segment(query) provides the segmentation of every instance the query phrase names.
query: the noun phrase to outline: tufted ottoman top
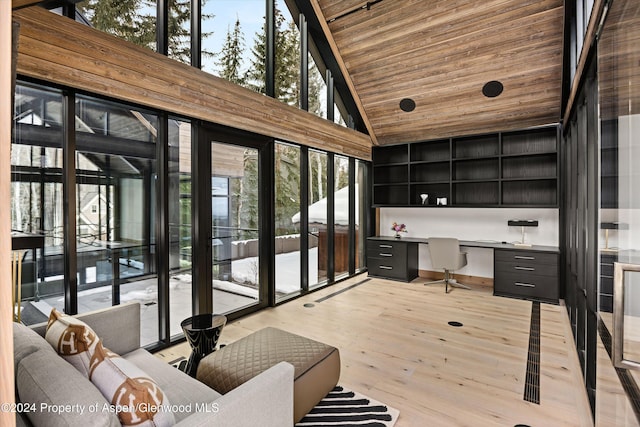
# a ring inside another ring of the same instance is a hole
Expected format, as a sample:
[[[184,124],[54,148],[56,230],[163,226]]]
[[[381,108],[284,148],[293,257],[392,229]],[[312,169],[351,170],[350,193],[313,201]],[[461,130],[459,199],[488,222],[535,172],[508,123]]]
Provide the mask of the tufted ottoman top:
[[[198,366],[197,379],[206,384],[220,393],[224,394],[278,363],[284,361],[291,363],[295,369],[294,380],[297,380],[337,350],[335,347],[275,328],[267,327],[222,348],[205,357]]]

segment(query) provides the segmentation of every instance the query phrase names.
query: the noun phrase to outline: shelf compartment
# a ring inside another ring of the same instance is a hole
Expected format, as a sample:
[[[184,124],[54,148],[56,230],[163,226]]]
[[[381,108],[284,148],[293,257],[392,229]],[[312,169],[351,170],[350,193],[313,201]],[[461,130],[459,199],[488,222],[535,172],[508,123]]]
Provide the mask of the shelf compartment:
[[[374,171],[373,184],[389,184],[408,183],[408,168],[407,163],[403,165],[389,166],[375,166]]]
[[[528,180],[502,181],[502,205],[508,205],[546,206],[558,206],[557,193],[557,179],[541,179],[539,180]]]
[[[413,162],[438,161],[448,161],[450,157],[450,144],[448,139],[444,140],[440,140],[417,143],[410,144],[410,161]]]
[[[552,152],[557,152],[557,132],[555,127],[549,128],[508,133],[502,134],[502,154],[506,155],[519,154],[530,154]]]
[[[472,137],[458,138],[453,140],[453,159],[468,159],[497,156],[499,153],[499,138],[497,134],[491,135]]]
[[[484,159],[472,160],[456,161],[453,165],[453,170],[452,177],[454,181],[469,180],[479,180],[498,179],[499,175],[498,158],[492,159]]]
[[[420,184],[410,184],[410,203],[412,206],[436,206],[438,198],[447,198],[447,204],[451,204],[450,187],[449,183],[422,183]],[[428,194],[428,202],[424,205],[422,204],[421,194]]]
[[[385,147],[377,147],[373,152],[372,160],[374,165],[384,165],[404,163],[406,164],[408,161],[408,146],[405,144],[401,145],[397,145]]]
[[[379,205],[404,206],[408,205],[408,184],[398,184],[396,185],[374,186],[373,191],[373,205]]]
[[[496,180],[491,182],[456,183],[455,182],[453,189],[454,196],[453,199],[453,204],[458,205],[498,205],[499,201],[499,184]]]
[[[445,162],[439,162],[411,165],[410,174],[410,182],[416,182],[441,181],[448,181],[450,178],[450,165],[449,160]]]
[[[502,158],[502,177],[506,179],[513,178],[540,178],[553,177],[557,176],[557,154],[546,154],[544,155],[538,155]]]

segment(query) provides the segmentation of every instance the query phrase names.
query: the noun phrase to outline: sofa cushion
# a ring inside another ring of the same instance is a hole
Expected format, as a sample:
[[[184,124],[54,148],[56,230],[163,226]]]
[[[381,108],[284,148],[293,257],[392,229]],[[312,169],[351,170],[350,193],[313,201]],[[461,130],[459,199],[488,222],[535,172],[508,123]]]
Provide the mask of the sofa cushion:
[[[23,358],[36,351],[41,350],[50,352],[53,355],[57,356],[51,347],[44,338],[28,327],[20,323],[13,322],[13,333],[14,355],[14,372],[16,372],[18,364]]]
[[[221,396],[219,393],[181,371],[173,367],[144,349],[139,349],[122,356],[127,360],[142,368],[159,386],[164,391],[172,405],[178,409],[174,414],[176,422],[180,422],[191,414],[200,409],[201,411]]]
[[[89,378],[90,361],[96,345],[99,340],[92,328],[82,321],[73,317],[64,314],[53,308],[51,311],[45,335],[46,340],[57,352],[60,355],[86,377]]]
[[[170,426],[176,423],[169,401],[158,384],[141,369],[131,362],[106,349],[98,342],[91,358],[91,369],[89,375],[89,379],[100,391],[107,400],[116,408],[122,426],[153,427]]]
[[[119,420],[113,412],[109,410],[108,403],[96,387],[86,378],[72,366],[53,352],[43,349],[39,349],[18,361],[16,373],[16,388],[18,397],[21,402],[35,404],[35,410],[27,412],[27,416],[31,424],[52,427],[62,427],[86,425],[89,419],[92,426],[106,426],[113,427],[120,426]]]

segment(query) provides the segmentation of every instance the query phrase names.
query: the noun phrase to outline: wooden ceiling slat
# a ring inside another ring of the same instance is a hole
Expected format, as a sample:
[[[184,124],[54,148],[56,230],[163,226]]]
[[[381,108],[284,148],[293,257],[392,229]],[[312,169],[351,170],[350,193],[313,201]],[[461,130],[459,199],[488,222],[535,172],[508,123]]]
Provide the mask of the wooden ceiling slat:
[[[485,3],[481,8],[475,8],[465,1],[466,6],[455,6],[440,2],[431,7],[431,3],[419,3],[414,6],[396,10],[378,17],[372,15],[368,21],[360,22],[346,22],[347,20],[354,21],[358,18],[355,14],[340,22],[340,28],[335,22],[329,25],[335,33],[336,39],[341,40],[345,36],[350,37],[350,43],[344,54],[349,54],[355,51],[361,54],[368,54],[367,48],[375,53],[375,44],[381,44],[392,49],[395,45],[404,46],[409,39],[414,45],[432,46],[455,39],[459,36],[490,31],[507,24],[511,21],[548,9],[554,3],[558,8],[558,0],[545,0],[539,4],[522,7],[520,3],[502,0]],[[373,39],[367,37],[371,27],[382,29]]]
[[[365,10],[346,15],[328,25],[354,87],[380,144],[405,142],[443,136],[450,131],[450,135],[497,131],[558,122],[560,114],[563,36],[563,2],[559,0],[495,0],[479,1],[457,0],[401,0],[389,1],[385,0]],[[506,86],[503,94],[492,100],[481,95],[482,86],[489,80],[499,80]],[[403,113],[397,104],[404,96],[414,99],[418,107],[411,113]],[[317,0],[323,11],[337,7],[335,0]]]
[[[490,53],[494,53],[532,51],[530,44],[554,46],[557,50],[561,51],[562,34],[556,31],[555,34],[548,35],[541,31],[535,33],[536,29],[552,29],[562,25],[562,17],[553,11],[540,13],[528,18],[522,18],[503,29],[499,32],[491,31],[481,37],[473,34],[462,36],[448,42],[427,47],[419,47],[413,46],[397,52],[386,48],[387,56],[376,56],[370,55],[363,62],[350,61],[349,64],[355,75],[364,71],[372,71],[379,70],[380,74],[391,71],[383,67],[391,67],[395,64],[401,63],[414,64],[423,64],[425,55],[430,59],[439,59],[433,62],[437,64],[452,62],[458,56],[472,61],[475,56]]]

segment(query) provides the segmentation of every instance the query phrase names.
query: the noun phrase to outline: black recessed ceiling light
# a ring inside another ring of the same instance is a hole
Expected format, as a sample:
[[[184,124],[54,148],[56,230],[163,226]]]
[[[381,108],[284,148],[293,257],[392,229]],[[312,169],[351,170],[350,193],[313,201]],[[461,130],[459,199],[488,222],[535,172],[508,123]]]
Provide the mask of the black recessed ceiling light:
[[[500,95],[503,91],[504,88],[502,83],[498,81],[489,81],[483,86],[482,91],[483,95],[490,98],[496,97]]]
[[[415,102],[413,99],[409,98],[405,98],[400,101],[399,105],[402,111],[406,112],[410,112],[414,110],[416,106]]]

